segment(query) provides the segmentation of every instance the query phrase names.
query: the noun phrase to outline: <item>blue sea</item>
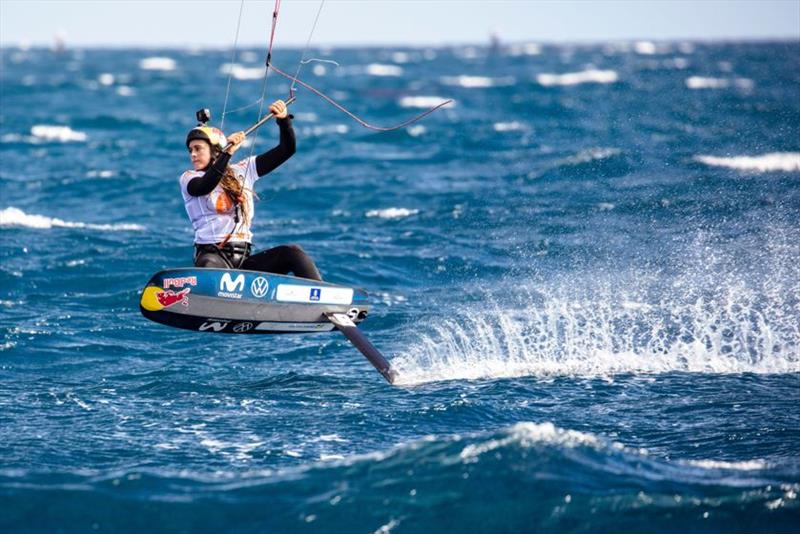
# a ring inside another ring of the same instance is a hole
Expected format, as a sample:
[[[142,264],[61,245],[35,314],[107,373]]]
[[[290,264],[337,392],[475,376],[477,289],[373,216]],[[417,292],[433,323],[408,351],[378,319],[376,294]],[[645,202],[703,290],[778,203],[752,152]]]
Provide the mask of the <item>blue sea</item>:
[[[322,59],[304,65],[299,76],[374,125],[394,125],[449,97],[455,102],[412,125],[387,134],[368,131],[302,87],[292,108],[299,150],[288,162],[257,184],[255,249],[296,242],[312,255],[327,281],[368,289],[374,307],[361,329],[399,372],[393,387],[337,332],[278,336],[215,335],[171,329],[144,319],[139,312],[139,293],[153,272],[192,264],[192,234],[177,179],[190,166],[184,143],[197,109],[208,106],[219,126],[230,76],[224,131],[242,130],[258,119],[264,50],[121,49],[1,49],[0,133],[0,521],[1,531],[353,532],[724,531],[790,531],[800,522],[800,41],[768,43],[643,42],[572,45],[505,44],[424,48],[315,48],[306,56]],[[259,153],[277,144],[277,127],[268,122],[236,156]],[[294,73],[302,50],[275,48],[274,64]],[[289,82],[271,74],[266,83],[266,102],[288,96]]]

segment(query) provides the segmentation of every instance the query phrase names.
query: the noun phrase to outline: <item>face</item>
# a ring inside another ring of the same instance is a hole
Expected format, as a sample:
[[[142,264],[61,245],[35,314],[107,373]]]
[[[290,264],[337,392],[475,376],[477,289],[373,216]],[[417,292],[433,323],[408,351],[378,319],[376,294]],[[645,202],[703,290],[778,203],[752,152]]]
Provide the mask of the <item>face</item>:
[[[205,141],[196,139],[191,141],[190,142],[188,148],[189,153],[192,164],[195,170],[200,170],[206,167],[211,162],[211,146]]]

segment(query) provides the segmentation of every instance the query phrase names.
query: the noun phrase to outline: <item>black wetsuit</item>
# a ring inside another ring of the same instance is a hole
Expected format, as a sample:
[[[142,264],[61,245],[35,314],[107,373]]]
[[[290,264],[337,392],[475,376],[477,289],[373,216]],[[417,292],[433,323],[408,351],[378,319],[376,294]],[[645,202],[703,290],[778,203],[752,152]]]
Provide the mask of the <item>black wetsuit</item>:
[[[321,281],[321,276],[312,259],[297,245],[283,245],[250,255],[251,243],[227,243],[221,247],[215,244],[195,244],[194,264],[199,267],[237,268],[283,274],[292,273],[297,276]],[[291,123],[291,118],[277,119],[280,131],[280,141],[279,145],[264,153],[255,157],[256,169],[259,176],[264,176],[282,164],[294,154],[296,145],[294,132]],[[211,193],[221,180],[231,158],[230,154],[224,152],[219,155],[202,176],[191,179],[187,186],[187,192],[192,196],[198,197]]]

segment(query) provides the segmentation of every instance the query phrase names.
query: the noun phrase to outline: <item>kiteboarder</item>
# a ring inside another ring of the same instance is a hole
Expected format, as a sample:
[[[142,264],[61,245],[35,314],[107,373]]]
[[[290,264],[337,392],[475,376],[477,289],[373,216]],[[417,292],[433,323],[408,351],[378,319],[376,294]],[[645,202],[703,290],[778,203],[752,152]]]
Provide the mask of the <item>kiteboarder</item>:
[[[277,168],[295,153],[295,135],[285,101],[277,100],[268,107],[276,119],[280,133],[280,141],[277,146],[257,156],[252,156],[230,165],[230,158],[241,146],[246,137],[244,132],[237,132],[226,138],[221,130],[205,125],[210,117],[198,112],[199,125],[189,132],[186,141],[193,169],[183,173],[180,178],[180,185],[187,213],[195,231],[194,265],[200,267],[254,270],[282,274],[291,273],[299,277],[321,280],[321,276],[312,259],[297,245],[282,245],[251,255],[252,232],[251,227],[254,216],[254,185],[257,180]]]

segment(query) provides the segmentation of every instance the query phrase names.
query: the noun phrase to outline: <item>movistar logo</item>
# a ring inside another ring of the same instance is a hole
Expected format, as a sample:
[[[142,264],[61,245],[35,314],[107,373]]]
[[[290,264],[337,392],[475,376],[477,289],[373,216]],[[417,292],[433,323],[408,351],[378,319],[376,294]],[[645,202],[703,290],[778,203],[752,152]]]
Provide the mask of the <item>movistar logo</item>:
[[[234,280],[228,272],[227,272],[222,275],[220,285],[220,290],[227,292],[240,292],[244,289],[245,279],[245,274],[239,274]]]

